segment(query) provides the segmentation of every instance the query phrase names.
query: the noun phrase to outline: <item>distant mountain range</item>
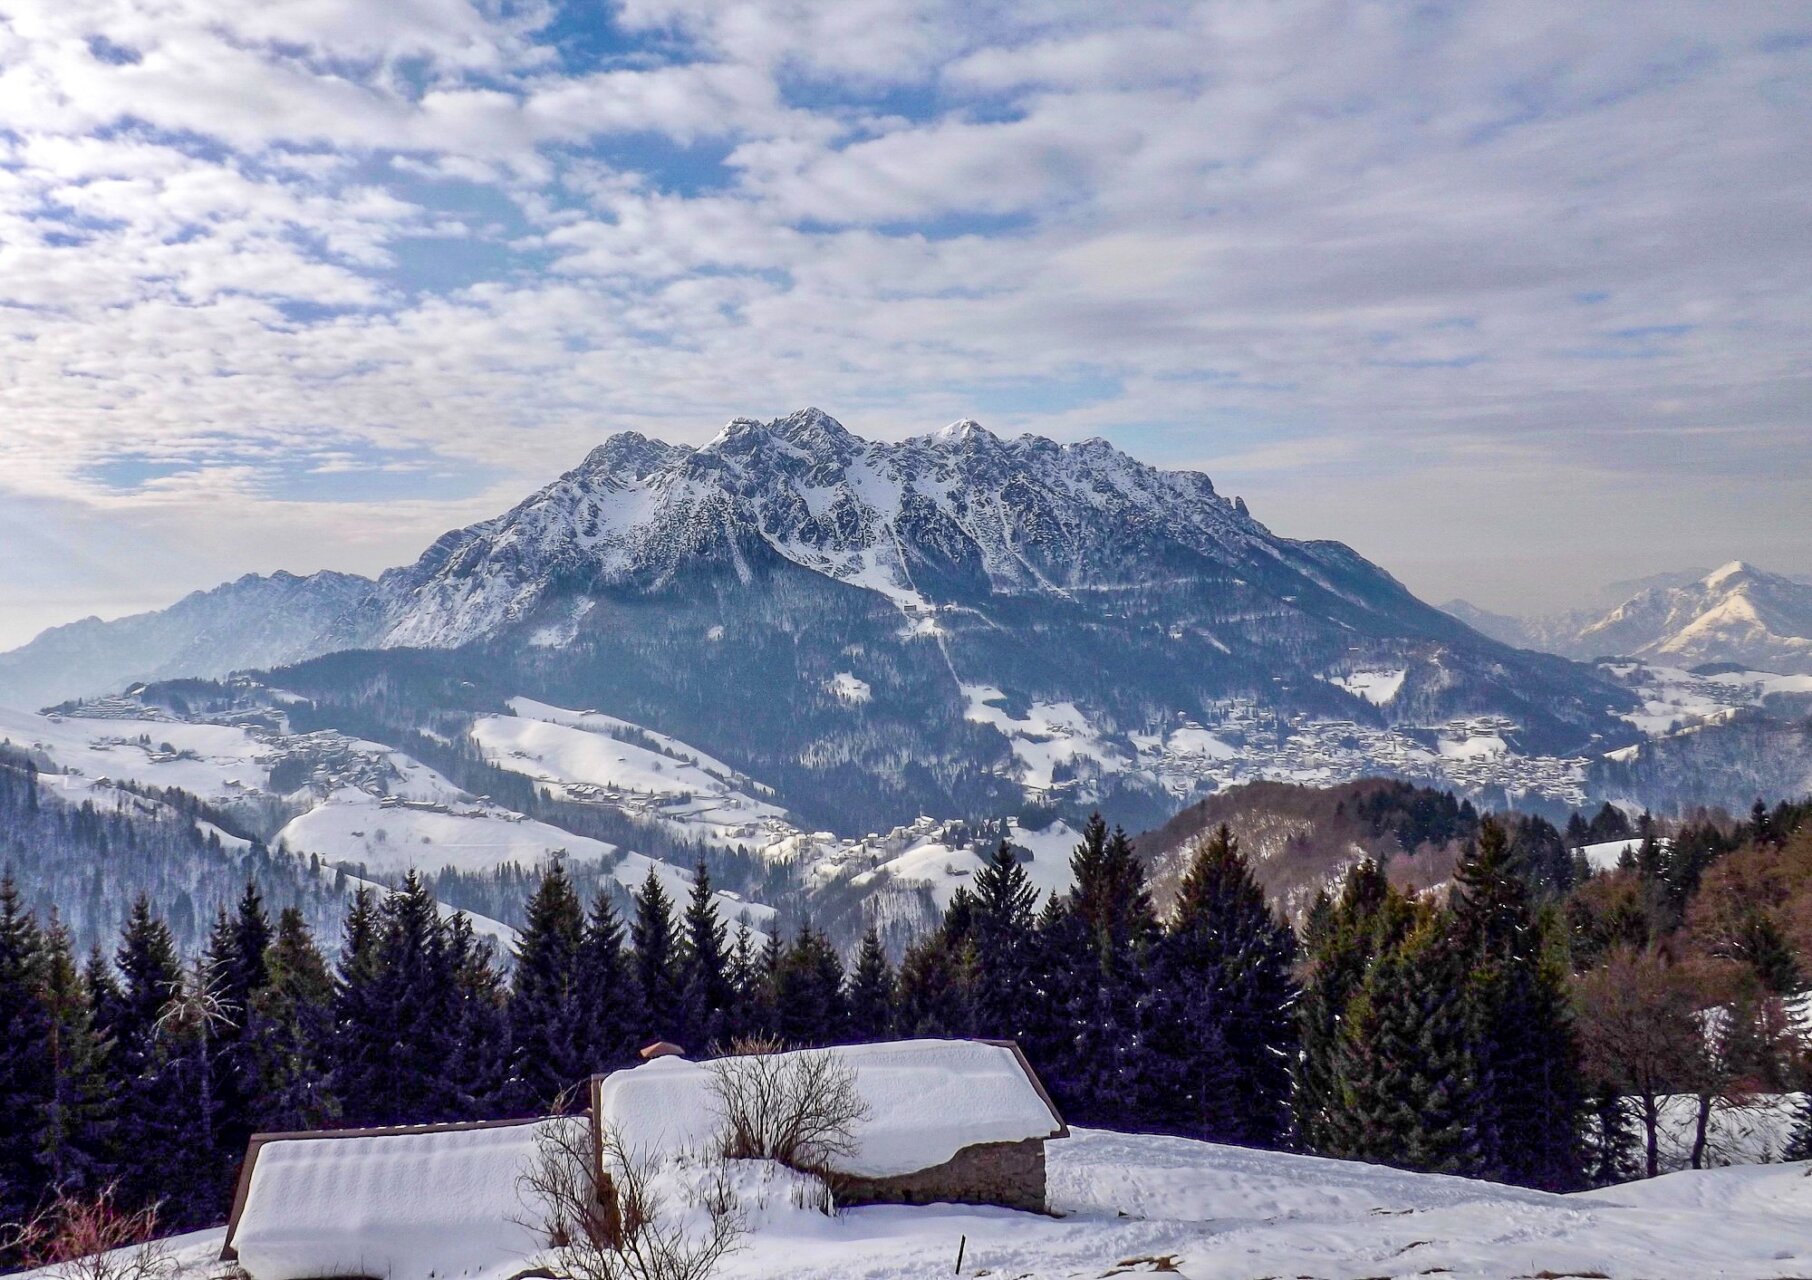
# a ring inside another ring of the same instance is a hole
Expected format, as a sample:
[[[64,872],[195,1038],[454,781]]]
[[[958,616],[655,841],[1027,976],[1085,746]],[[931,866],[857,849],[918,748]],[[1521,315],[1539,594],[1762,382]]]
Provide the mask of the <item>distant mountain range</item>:
[[[1505,643],[1581,659],[1620,656],[1685,667],[1723,663],[1785,674],[1812,674],[1812,584],[1735,561],[1700,576],[1664,575],[1608,608],[1531,618],[1517,618],[1489,612],[1459,599],[1442,607],[1475,629]]]
[[[1614,714],[1630,695],[1589,668],[1507,647],[1417,599],[1387,573],[1340,543],[1279,538],[1199,473],[1153,469],[1099,440],[1002,439],[969,421],[895,443],[867,442],[815,409],[767,423],[739,418],[699,449],[615,434],[575,468],[501,516],[443,536],[416,562],[369,581],[345,575],[247,577],[154,614],[58,628],[0,659],[0,702],[35,704],[115,690],[127,682],[314,663],[268,680],[328,701],[381,679],[396,710],[426,724],[449,686],[496,705],[516,695],[609,714],[692,742],[766,782],[803,813],[844,828],[916,813],[1010,812],[1030,799],[1136,797],[1154,819],[1249,744],[1287,739],[1298,721],[1353,726],[1307,752],[1322,771],[1344,750],[1348,775],[1378,752],[1437,769],[1475,741],[1532,753],[1569,753],[1629,736]]]

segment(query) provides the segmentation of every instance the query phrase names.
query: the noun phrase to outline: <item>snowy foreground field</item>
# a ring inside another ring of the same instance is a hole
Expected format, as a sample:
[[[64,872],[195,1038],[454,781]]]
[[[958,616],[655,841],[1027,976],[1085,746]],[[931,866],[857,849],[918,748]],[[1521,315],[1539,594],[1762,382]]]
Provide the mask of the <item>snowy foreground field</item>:
[[[1166,1273],[1203,1278],[1511,1277],[1604,1276],[1613,1280],[1812,1277],[1812,1165],[1770,1165],[1678,1173],[1645,1183],[1565,1197],[1349,1163],[1220,1147],[1180,1139],[1080,1130],[1048,1147],[1051,1202],[1059,1217],[955,1206],[858,1208],[835,1217],[793,1207],[784,1193],[760,1193],[763,1183],[779,1188],[785,1179],[739,1178],[751,1230],[718,1273],[727,1280],[846,1280],[960,1275],[1008,1280]],[[225,1277],[232,1269],[216,1262],[220,1231],[173,1240],[187,1277]],[[423,1260],[421,1274],[395,1272],[390,1280],[449,1280],[460,1272],[440,1257]],[[518,1263],[467,1273],[485,1280],[507,1280],[536,1264],[527,1256]]]

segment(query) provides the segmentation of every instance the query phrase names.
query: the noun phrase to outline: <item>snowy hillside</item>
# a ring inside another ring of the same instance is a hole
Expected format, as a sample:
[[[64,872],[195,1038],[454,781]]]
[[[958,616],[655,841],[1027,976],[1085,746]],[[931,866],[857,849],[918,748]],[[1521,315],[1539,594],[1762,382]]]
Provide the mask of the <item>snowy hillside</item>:
[[[1462,600],[1450,601],[1442,609],[1479,631],[1504,642],[1583,660],[1608,656],[1630,656],[1681,667],[1709,664],[1728,664],[1778,674],[1812,675],[1812,585],[1801,579],[1767,572],[1734,560],[1706,574],[1662,576],[1603,609],[1574,611],[1547,617],[1517,618],[1489,612]]]
[[[1047,1146],[1052,1217],[977,1206],[864,1207],[831,1218],[795,1203],[792,1176],[766,1176],[754,1161],[732,1181],[751,1230],[716,1273],[725,1280],[890,1280],[937,1275],[1046,1278],[1164,1273],[1203,1280],[1254,1276],[1372,1277],[1452,1276],[1459,1280],[1497,1280],[1544,1275],[1683,1280],[1791,1277],[1812,1271],[1812,1180],[1803,1164],[1685,1172],[1593,1193],[1558,1196],[1451,1178],[1320,1159],[1223,1147],[1177,1138],[1078,1130]],[[535,1264],[513,1223],[506,1242],[473,1238],[466,1249],[437,1238],[431,1259],[390,1269],[386,1280],[427,1280],[428,1274],[502,1280]],[[222,1235],[218,1230],[172,1241],[187,1277],[213,1276]]]

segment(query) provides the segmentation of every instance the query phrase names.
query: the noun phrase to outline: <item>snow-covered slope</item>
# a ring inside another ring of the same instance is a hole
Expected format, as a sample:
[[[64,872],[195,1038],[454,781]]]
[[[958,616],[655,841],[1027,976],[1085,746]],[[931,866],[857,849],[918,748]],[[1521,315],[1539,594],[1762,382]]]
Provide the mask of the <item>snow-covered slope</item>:
[[[1735,663],[1752,669],[1812,675],[1812,587],[1732,561],[1691,585],[1645,590],[1580,631],[1577,648],[1688,665],[1704,663]]]
[[[1483,633],[1507,643],[1584,660],[1608,656],[1638,657],[1683,667],[1724,662],[1756,670],[1786,674],[1812,674],[1812,584],[1734,561],[1701,576],[1663,575],[1606,609],[1569,612],[1546,617],[1518,618],[1492,613],[1461,600],[1449,601],[1442,609]]]
[[[115,692],[136,681],[189,676],[217,677],[238,669],[269,668],[315,656],[337,646],[330,636],[345,627],[345,618],[373,588],[369,579],[328,571],[306,577],[280,572],[267,576],[249,575],[209,591],[194,593],[169,608],[107,622],[91,618],[50,629],[21,648],[0,655],[0,704],[36,707],[67,699]]]
[[[1078,1130],[1046,1145],[1052,1217],[984,1207],[876,1205],[830,1217],[801,1205],[791,1180],[766,1176],[770,1166],[744,1161],[731,1180],[750,1232],[716,1272],[725,1280],[888,1280],[945,1275],[1011,1277],[1027,1280],[1163,1273],[1200,1280],[1268,1275],[1336,1278],[1441,1276],[1459,1280],[1544,1276],[1646,1277],[1650,1280],[1773,1280],[1812,1272],[1812,1179],[1803,1163],[1688,1172],[1568,1197],[1360,1164],[1218,1146],[1169,1137]],[[214,1273],[222,1232],[177,1240],[184,1280]],[[451,1273],[438,1257],[385,1269],[386,1280],[422,1280]],[[466,1275],[501,1280],[536,1264],[518,1241],[518,1256]],[[424,1204],[423,1219],[445,1216],[444,1203]],[[474,1205],[490,1190],[474,1187]]]

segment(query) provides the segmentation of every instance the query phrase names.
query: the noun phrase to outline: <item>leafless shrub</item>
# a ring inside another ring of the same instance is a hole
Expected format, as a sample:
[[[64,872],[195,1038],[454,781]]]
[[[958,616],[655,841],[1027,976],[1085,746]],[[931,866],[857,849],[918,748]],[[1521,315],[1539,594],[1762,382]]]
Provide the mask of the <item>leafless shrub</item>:
[[[872,1113],[855,1088],[856,1070],[839,1054],[829,1051],[778,1054],[767,1050],[717,1060],[708,1064],[713,1076],[713,1088],[722,1122],[722,1153],[728,1159],[770,1159],[802,1172],[828,1177],[835,1159],[855,1153],[854,1127]]]
[[[57,1280],[173,1280],[180,1268],[157,1236],[158,1212],[156,1205],[128,1212],[116,1205],[116,1186],[110,1183],[89,1199],[63,1193],[24,1224],[0,1228],[0,1254],[16,1252],[27,1268],[42,1268]]]
[[[644,1154],[628,1151],[614,1134],[605,1133],[596,1152],[590,1121],[585,1116],[559,1116],[538,1128],[536,1161],[519,1179],[519,1194],[535,1219],[524,1224],[545,1234],[549,1249],[548,1272],[557,1280],[703,1280],[712,1274],[724,1255],[738,1248],[745,1224],[721,1164],[676,1208],[655,1187],[658,1164]],[[603,1180],[594,1177],[594,1157],[602,1154]]]

